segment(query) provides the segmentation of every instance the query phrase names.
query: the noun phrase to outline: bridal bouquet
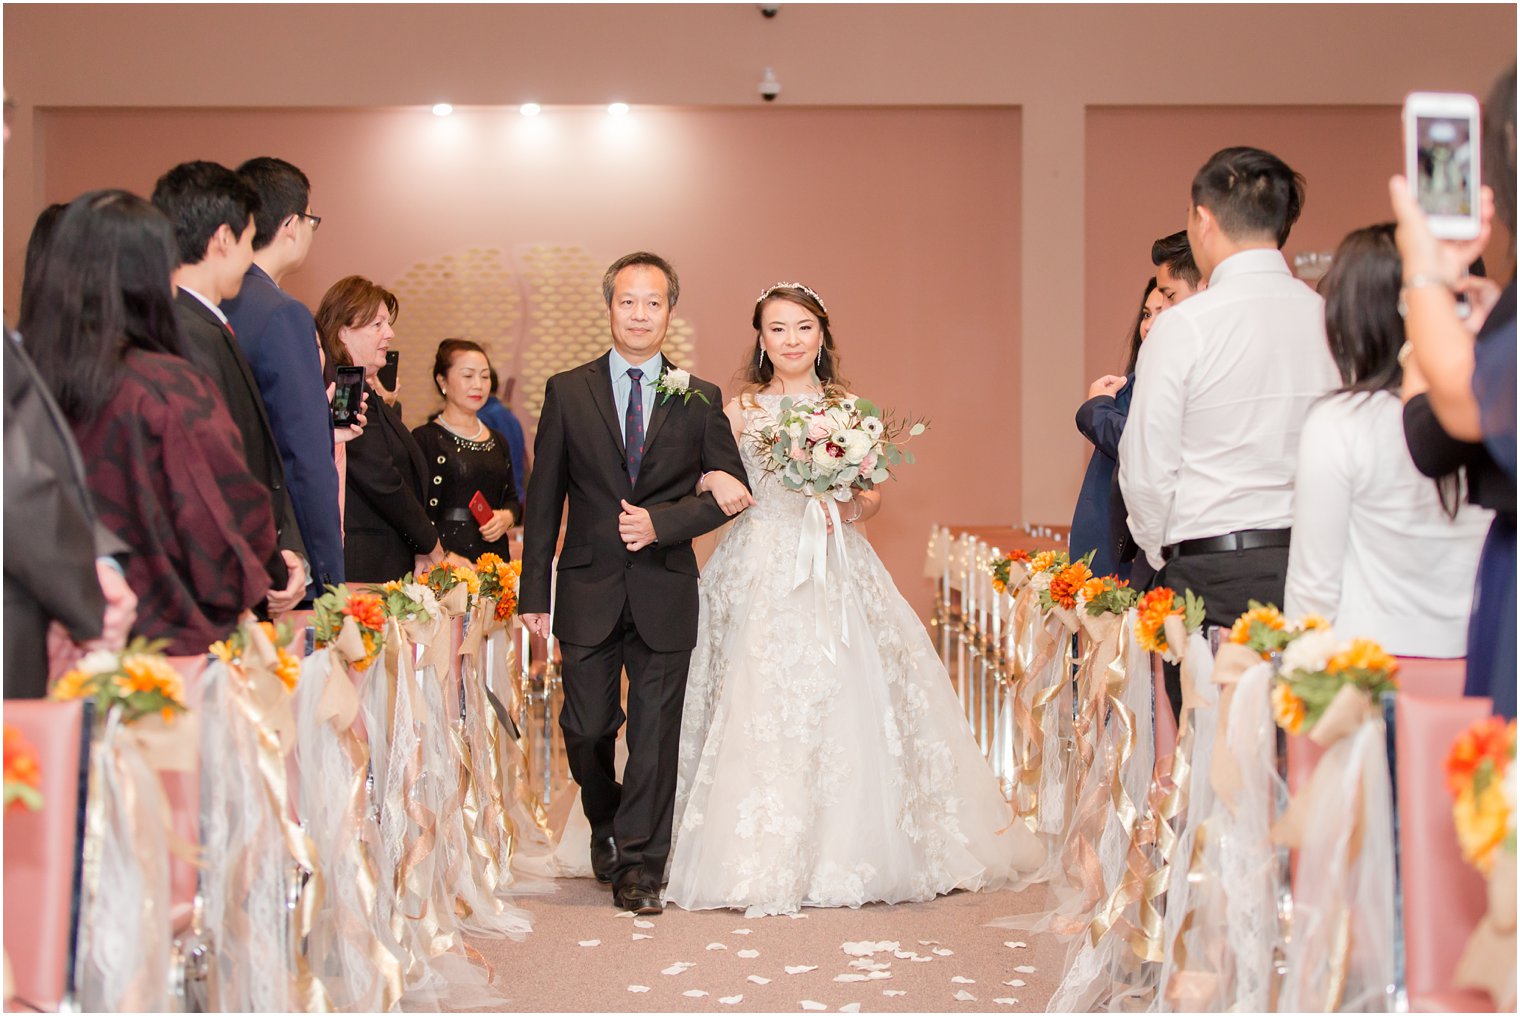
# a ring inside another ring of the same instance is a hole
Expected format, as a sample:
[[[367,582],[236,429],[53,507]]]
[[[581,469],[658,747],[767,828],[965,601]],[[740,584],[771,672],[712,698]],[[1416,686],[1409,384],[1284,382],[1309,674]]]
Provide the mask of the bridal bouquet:
[[[865,399],[826,392],[819,396],[796,399],[789,397],[781,399],[774,423],[761,429],[757,437],[765,469],[778,475],[785,487],[812,497],[848,501],[854,489],[868,490],[890,478],[894,466],[915,461],[904,446],[909,438],[923,434],[927,425],[921,421],[908,422],[895,419]]]

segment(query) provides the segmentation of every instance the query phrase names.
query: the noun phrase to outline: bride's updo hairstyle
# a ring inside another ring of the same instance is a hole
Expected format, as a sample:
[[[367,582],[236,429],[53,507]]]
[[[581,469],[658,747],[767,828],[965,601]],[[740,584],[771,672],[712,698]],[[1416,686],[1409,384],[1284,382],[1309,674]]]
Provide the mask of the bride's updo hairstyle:
[[[751,324],[756,332],[756,341],[745,364],[738,373],[737,378],[748,393],[764,389],[774,379],[774,366],[769,356],[762,356],[762,317],[765,306],[773,300],[785,300],[799,305],[817,318],[822,332],[821,356],[815,367],[815,372],[826,390],[832,388],[847,388],[848,384],[839,373],[840,358],[831,332],[828,313],[821,299],[816,292],[804,284],[795,282],[776,283],[763,291],[756,302]]]

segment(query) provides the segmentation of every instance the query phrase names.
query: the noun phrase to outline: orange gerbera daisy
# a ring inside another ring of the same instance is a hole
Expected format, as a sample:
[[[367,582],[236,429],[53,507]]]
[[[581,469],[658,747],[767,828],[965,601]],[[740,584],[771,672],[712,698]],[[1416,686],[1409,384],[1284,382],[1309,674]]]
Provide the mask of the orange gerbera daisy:
[[[56,700],[66,700],[84,698],[93,696],[95,692],[93,677],[77,669],[71,669],[63,674],[54,684],[50,692],[50,697]]]
[[[1477,769],[1485,761],[1491,762],[1497,770],[1503,770],[1513,750],[1516,733],[1514,720],[1506,722],[1502,717],[1488,717],[1465,730],[1452,746],[1445,762],[1446,783],[1449,791],[1455,796],[1472,782]]]
[[[1053,602],[1068,609],[1074,609],[1077,593],[1093,575],[1085,562],[1077,561],[1064,566],[1053,574],[1050,584],[1050,595]]]
[[[1364,638],[1352,639],[1349,646],[1332,657],[1327,664],[1327,673],[1338,674],[1347,670],[1358,669],[1386,673],[1391,673],[1397,669],[1397,664],[1393,657],[1386,653],[1378,643]]]
[[[1029,552],[1023,549],[1015,549],[1008,554],[1009,560],[1013,562],[1025,563],[1029,563],[1031,559]]]
[[[1029,561],[1029,568],[1031,572],[1044,572],[1055,566],[1057,562],[1057,551],[1041,551],[1033,556]]]
[[[33,788],[40,788],[41,776],[36,749],[17,728],[5,723],[3,727],[3,778],[6,783],[17,782]]]
[[[1250,609],[1240,616],[1233,624],[1228,641],[1232,643],[1244,645],[1249,642],[1253,622],[1259,622],[1270,630],[1279,631],[1285,629],[1285,622],[1280,611],[1275,606],[1265,605]]]
[[[1270,696],[1275,720],[1280,727],[1290,734],[1301,733],[1307,718],[1307,710],[1304,701],[1293,693],[1286,683],[1279,681],[1274,683]]]
[[[158,693],[180,705],[184,704],[183,682],[176,670],[164,658],[153,656],[128,655],[122,659],[122,673],[115,677],[115,683],[125,696],[139,692]]]
[[[1145,650],[1153,652],[1163,651],[1168,647],[1164,631],[1165,618],[1170,615],[1183,613],[1182,605],[1177,603],[1174,591],[1166,587],[1157,587],[1142,595],[1136,606],[1138,617],[1135,630],[1138,641]]]
[[[352,617],[362,626],[378,630],[383,628],[385,620],[384,603],[379,597],[371,594],[350,594],[341,612]]]
[[[1112,577],[1094,577],[1085,582],[1081,588],[1080,593],[1083,600],[1090,602],[1110,589],[1113,581]]]
[[[482,554],[477,560],[475,564],[475,570],[478,572],[494,571],[505,562],[500,556],[488,551]]]
[[[474,569],[462,566],[456,566],[451,570],[457,582],[464,582],[472,596],[479,593],[480,583],[479,577]]]

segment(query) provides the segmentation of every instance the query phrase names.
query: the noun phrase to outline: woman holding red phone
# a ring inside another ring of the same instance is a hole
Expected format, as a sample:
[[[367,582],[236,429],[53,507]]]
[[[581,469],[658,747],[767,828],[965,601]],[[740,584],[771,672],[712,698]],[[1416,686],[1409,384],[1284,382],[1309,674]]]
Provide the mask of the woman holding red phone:
[[[445,339],[440,343],[435,357],[434,380],[446,403],[440,413],[412,433],[425,455],[429,471],[426,506],[446,550],[473,560],[488,551],[510,560],[510,549],[503,537],[521,518],[522,506],[518,499],[506,440],[479,420],[478,412],[491,393],[490,366],[484,350],[476,343],[462,339]]]

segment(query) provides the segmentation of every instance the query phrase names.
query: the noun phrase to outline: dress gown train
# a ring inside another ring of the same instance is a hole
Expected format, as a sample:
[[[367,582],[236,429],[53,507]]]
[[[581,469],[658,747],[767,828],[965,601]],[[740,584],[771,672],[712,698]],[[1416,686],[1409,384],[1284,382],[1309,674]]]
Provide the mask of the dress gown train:
[[[946,673],[922,624],[861,532],[847,524],[827,540],[827,566],[821,597],[814,577],[795,583],[809,499],[786,489],[758,463],[754,435],[773,415],[781,397],[761,395],[748,411],[741,447],[756,503],[733,522],[703,571],[698,641],[691,663],[681,732],[673,851],[665,899],[686,909],[743,908],[751,915],[792,913],[804,906],[828,907],[927,900],[956,889],[977,890],[1005,887],[1042,865],[1044,848],[1011,811],[977,745]]]

